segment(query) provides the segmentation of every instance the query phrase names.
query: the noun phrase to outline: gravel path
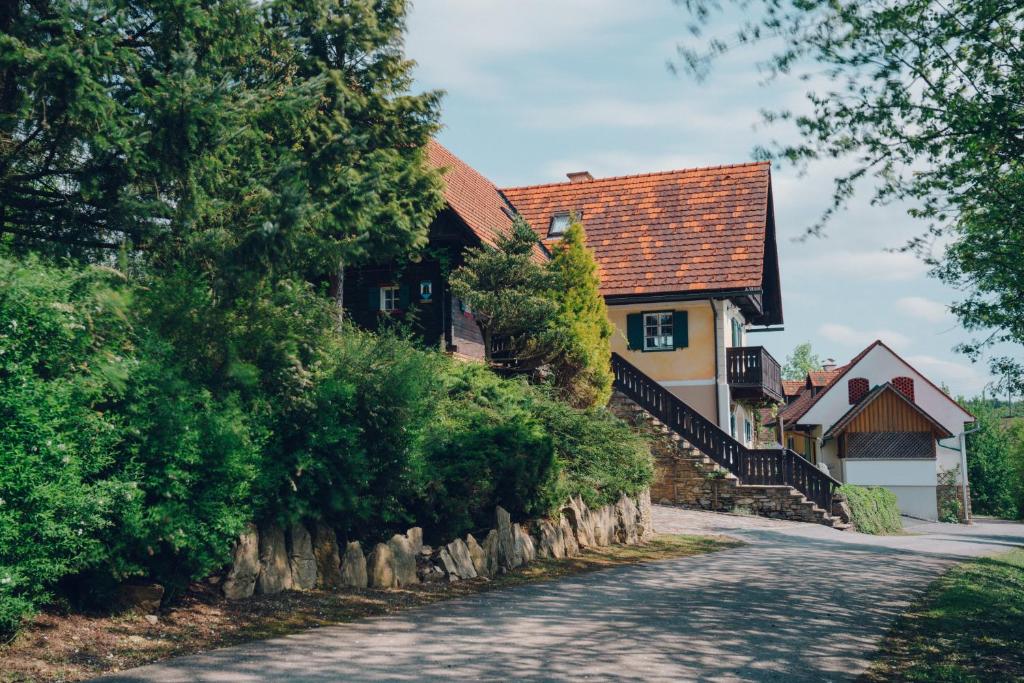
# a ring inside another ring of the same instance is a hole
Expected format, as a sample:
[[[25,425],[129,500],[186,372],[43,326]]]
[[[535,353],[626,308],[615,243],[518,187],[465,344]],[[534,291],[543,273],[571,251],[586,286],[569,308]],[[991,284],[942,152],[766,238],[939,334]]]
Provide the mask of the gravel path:
[[[915,535],[883,538],[836,531],[821,526],[655,507],[655,527],[659,532],[727,534],[745,540],[749,545],[713,554],[608,570],[549,583],[522,586],[442,603],[422,609],[173,660],[103,679],[113,681],[186,681],[541,680],[846,681],[858,676],[893,619],[943,570],[956,561],[1024,545],[1024,525],[986,522],[966,527],[915,523]]]

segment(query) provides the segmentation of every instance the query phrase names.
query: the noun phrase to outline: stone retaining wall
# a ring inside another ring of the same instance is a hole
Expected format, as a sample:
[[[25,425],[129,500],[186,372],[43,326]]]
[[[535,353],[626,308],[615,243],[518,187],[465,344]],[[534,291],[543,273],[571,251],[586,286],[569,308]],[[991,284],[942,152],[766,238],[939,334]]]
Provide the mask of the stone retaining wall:
[[[824,524],[838,528],[846,528],[841,520],[820,509],[799,492],[789,486],[749,485],[741,484],[737,477],[701,453],[636,403],[617,390],[611,399],[610,408],[619,417],[649,436],[656,474],[651,489],[651,497],[655,502],[711,511],[751,514],[773,518]]]
[[[623,494],[616,504],[590,510],[578,496],[569,501],[556,518],[514,523],[506,509],[496,507],[495,527],[478,540],[471,534],[434,547],[423,544],[422,528],[414,527],[365,551],[360,541],[348,542],[342,552],[334,531],[322,524],[307,528],[299,523],[288,528],[250,525],[234,545],[231,564],[221,584],[228,599],[243,599],[256,594],[273,594],[284,590],[329,589],[344,587],[396,588],[422,582],[459,580],[499,575],[539,558],[563,558],[577,556],[584,548],[639,543],[653,537],[650,494],[647,490],[634,499]]]

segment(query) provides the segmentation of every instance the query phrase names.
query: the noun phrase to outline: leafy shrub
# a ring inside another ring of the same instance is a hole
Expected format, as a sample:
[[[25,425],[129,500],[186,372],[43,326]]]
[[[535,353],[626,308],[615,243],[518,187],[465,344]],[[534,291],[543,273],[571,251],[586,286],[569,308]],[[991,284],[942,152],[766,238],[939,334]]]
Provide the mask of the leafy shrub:
[[[880,535],[895,534],[902,531],[902,524],[895,494],[883,487],[868,487],[846,484],[839,488],[839,492],[846,496],[851,512],[852,521],[858,531],[867,534]]]
[[[522,380],[502,379],[482,366],[450,363],[447,368],[448,390],[426,444],[426,472],[423,518],[430,521],[426,532],[433,540],[446,540],[469,531],[478,531],[493,526],[494,506],[501,505],[517,518],[547,514],[558,502],[558,465],[552,440],[532,411],[535,389]]]
[[[621,493],[636,495],[649,486],[653,480],[654,470],[648,442],[605,408],[575,409],[559,400],[546,396],[535,405],[538,419],[552,439],[562,472],[561,499],[579,494],[590,507],[614,503]]]
[[[65,575],[102,563],[106,554],[99,535],[111,527],[121,508],[136,501],[136,494],[118,472],[113,454],[118,438],[114,420],[97,407],[114,394],[125,380],[121,359],[130,349],[123,331],[126,300],[111,286],[111,275],[95,268],[78,272],[43,268],[36,260],[21,263],[0,258],[0,632],[14,631],[23,616],[51,597],[52,586]]]
[[[263,515],[285,520],[320,518],[350,537],[365,539],[382,536],[414,521],[412,511],[422,477],[422,441],[425,427],[434,419],[442,386],[442,354],[421,351],[398,333],[374,334],[348,328],[343,335],[329,335],[318,360],[310,369],[306,400],[293,410],[277,416],[261,482],[260,504]]]
[[[232,542],[252,516],[251,487],[258,469],[264,437],[232,394],[218,400],[206,389],[188,381],[173,357],[171,347],[147,334],[140,341],[137,357],[122,398],[115,407],[121,441],[118,448],[121,476],[138,494],[135,504],[105,538],[110,566],[118,578],[139,575],[159,581],[169,588],[183,587],[189,580],[207,575],[226,562]]]

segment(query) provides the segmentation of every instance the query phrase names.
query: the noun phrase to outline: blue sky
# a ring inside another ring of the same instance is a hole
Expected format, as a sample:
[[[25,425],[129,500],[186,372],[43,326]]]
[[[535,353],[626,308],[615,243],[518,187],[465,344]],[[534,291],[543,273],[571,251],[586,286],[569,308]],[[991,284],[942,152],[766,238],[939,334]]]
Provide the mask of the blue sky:
[[[688,15],[666,0],[418,0],[410,18],[406,52],[418,63],[416,88],[445,90],[442,143],[500,186],[560,181],[568,171],[589,170],[595,177],[749,161],[755,146],[793,134],[784,127],[760,125],[760,110],[785,107],[801,108],[807,84],[792,79],[765,86],[756,67],[758,53],[738,53],[719,64],[706,84],[671,75],[666,66],[680,40],[687,38]],[[991,379],[983,364],[974,365],[951,349],[968,338],[946,309],[960,294],[928,277],[926,267],[911,255],[888,252],[925,228],[897,206],[871,207],[869,186],[830,225],[824,238],[795,241],[828,204],[832,179],[844,166],[819,164],[801,178],[793,167],[773,166],[773,184],[782,274],[785,332],[753,335],[782,362],[797,343],[810,340],[819,355],[845,362],[875,338],[881,338],[934,381],[947,383],[955,393],[974,395]]]

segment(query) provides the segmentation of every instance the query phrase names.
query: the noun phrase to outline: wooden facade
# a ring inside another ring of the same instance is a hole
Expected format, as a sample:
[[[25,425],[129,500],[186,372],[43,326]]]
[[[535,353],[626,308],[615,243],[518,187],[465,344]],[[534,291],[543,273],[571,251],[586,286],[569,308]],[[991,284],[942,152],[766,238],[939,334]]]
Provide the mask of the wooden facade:
[[[427,347],[446,351],[462,357],[482,360],[484,356],[483,338],[470,310],[452,293],[448,283],[448,274],[463,263],[466,247],[480,245],[478,240],[452,209],[444,209],[431,225],[428,245],[416,259],[345,270],[343,303],[346,313],[354,323],[366,329],[377,330],[390,323],[402,324],[412,329]],[[387,312],[380,310],[380,289],[397,286],[399,306],[397,311]],[[429,296],[424,296],[424,290],[429,290]]]
[[[847,432],[935,432],[935,425],[917,410],[892,391],[884,391],[879,394],[867,405],[842,429]]]

